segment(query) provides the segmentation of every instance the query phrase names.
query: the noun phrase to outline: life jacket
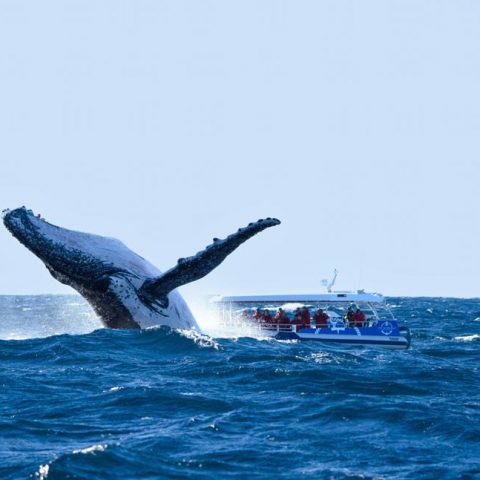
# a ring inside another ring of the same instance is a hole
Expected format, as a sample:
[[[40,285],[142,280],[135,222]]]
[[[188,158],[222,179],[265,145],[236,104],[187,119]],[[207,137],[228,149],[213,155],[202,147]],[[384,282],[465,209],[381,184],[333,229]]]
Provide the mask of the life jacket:
[[[304,317],[300,311],[295,317],[291,324],[293,324],[297,325],[297,331],[300,329],[305,328],[309,328],[310,326],[310,321],[306,322]]]
[[[291,323],[291,324],[296,326],[296,330],[297,332],[302,329],[307,327],[305,326],[301,318],[301,316],[298,316],[294,318],[294,319]]]
[[[359,311],[358,311],[353,314],[352,318],[355,326],[363,326],[363,322],[365,321],[365,316],[363,312]]]
[[[273,323],[273,318],[270,313],[266,313],[268,314],[263,314],[262,318],[265,323]]]
[[[316,324],[317,327],[326,327],[329,316],[324,312],[323,312],[320,314],[316,313],[314,317]]]
[[[308,309],[304,310],[302,308],[302,310],[301,314],[303,323],[307,325],[310,325],[311,320],[310,313]]]

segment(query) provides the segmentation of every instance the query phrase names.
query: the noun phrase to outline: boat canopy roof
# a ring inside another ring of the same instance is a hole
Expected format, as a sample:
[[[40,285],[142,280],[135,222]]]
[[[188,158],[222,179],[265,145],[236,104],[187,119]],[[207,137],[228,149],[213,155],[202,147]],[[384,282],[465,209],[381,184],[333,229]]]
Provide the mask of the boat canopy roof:
[[[383,295],[376,293],[367,293],[362,290],[355,292],[333,292],[322,294],[293,294],[271,295],[258,295],[236,296],[221,296],[219,295],[210,297],[209,301],[212,303],[240,303],[244,304],[249,303],[253,304],[270,303],[321,303],[325,302],[340,303],[353,303],[357,302],[374,303],[384,303],[384,299]]]

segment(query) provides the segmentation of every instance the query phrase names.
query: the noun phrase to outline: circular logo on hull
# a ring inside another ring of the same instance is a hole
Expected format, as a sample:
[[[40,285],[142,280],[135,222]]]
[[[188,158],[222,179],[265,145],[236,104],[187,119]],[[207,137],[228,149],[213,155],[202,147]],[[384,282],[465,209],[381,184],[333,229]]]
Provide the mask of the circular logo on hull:
[[[383,323],[380,328],[381,333],[385,335],[390,335],[393,331],[393,325],[388,321],[387,321]]]

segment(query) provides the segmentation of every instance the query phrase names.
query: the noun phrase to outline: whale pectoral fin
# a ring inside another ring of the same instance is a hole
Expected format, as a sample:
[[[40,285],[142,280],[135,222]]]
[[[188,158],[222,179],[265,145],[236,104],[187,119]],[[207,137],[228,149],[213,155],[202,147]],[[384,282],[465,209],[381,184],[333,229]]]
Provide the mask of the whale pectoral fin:
[[[180,286],[199,279],[203,277],[223,262],[225,258],[244,242],[256,234],[267,228],[280,224],[280,220],[268,218],[250,224],[243,228],[241,228],[235,233],[222,240],[215,238],[212,244],[208,246],[202,251],[191,257],[179,259],[177,265],[159,277],[147,280],[142,285],[141,290],[150,295],[160,298],[165,297],[171,291]]]

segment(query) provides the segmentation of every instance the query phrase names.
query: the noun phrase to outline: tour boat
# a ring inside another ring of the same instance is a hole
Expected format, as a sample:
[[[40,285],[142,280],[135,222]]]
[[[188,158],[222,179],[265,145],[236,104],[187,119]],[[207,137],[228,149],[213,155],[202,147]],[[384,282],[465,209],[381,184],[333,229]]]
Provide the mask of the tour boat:
[[[393,349],[405,349],[410,346],[411,336],[408,328],[399,325],[383,296],[377,293],[367,293],[361,289],[355,292],[330,292],[323,294],[231,296],[211,296],[208,302],[220,316],[220,322],[227,328],[247,328],[256,335],[273,337],[280,340],[319,341],[324,343],[386,347]],[[283,321],[282,323],[264,322],[262,318],[254,318],[254,313],[257,308],[263,311],[267,309],[274,314],[281,307],[288,316],[288,320],[292,320],[293,313],[296,309],[307,307],[311,317],[310,325],[297,325]],[[322,326],[317,327],[313,319],[314,315],[320,308],[329,316]],[[353,322],[349,312],[357,310],[363,312],[363,319],[361,323]]]

